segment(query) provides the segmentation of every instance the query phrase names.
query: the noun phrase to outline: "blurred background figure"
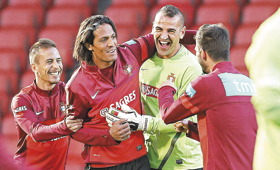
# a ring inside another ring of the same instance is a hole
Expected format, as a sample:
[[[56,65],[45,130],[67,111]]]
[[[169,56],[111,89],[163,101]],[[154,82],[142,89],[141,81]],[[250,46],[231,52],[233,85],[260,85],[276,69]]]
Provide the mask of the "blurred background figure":
[[[257,90],[257,95],[252,98],[252,102],[257,112],[258,129],[254,157],[254,170],[268,169],[273,170],[279,169],[280,165],[280,142],[279,144],[280,136],[280,66],[280,23],[280,7],[277,12],[264,22],[261,25],[254,35],[253,38],[252,43],[246,54],[245,60],[251,77],[255,82]]]

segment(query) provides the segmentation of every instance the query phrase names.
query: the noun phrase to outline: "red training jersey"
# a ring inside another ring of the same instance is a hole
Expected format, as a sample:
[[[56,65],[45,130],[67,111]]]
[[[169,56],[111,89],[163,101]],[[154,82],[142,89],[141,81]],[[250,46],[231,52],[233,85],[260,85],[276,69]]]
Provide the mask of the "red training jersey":
[[[105,77],[97,66],[90,66],[83,62],[80,68],[75,71],[67,84],[67,92],[69,92],[67,99],[75,114],[75,118],[84,118],[84,123],[83,128],[76,132],[73,136],[74,139],[79,141],[85,143],[85,148],[83,155],[86,163],[90,163],[92,167],[107,167],[121,164],[132,161],[146,155],[146,149],[144,143],[143,132],[141,131],[132,132],[129,139],[120,143],[118,146],[116,142],[113,147],[107,142],[112,140],[112,138],[108,132],[109,131],[109,127],[105,119],[105,114],[111,106],[120,109],[121,104],[125,103],[136,110],[138,113],[142,113],[139,88],[139,69],[143,61],[143,59],[153,55],[155,51],[155,45],[153,35],[150,34],[143,37],[131,40],[117,47],[117,59],[114,63],[113,72],[113,81],[109,78]],[[99,134],[90,136],[84,134],[90,134],[91,129],[97,129],[104,130],[104,134]],[[102,138],[108,139],[106,143],[96,145],[91,142],[102,140]]]
[[[257,128],[257,124],[255,115],[255,111],[251,102],[251,96],[256,94],[255,85],[251,79],[237,71],[230,62],[220,62],[213,68],[213,72],[209,74],[200,76],[191,82],[182,96],[174,102],[172,94],[173,88],[165,86],[159,90],[159,98],[160,112],[165,123],[170,123],[181,120],[192,115],[197,114],[198,118],[198,130],[203,154],[204,164],[204,169],[207,170],[218,169],[222,170],[229,169],[233,170],[252,169],[253,157]],[[195,136],[192,131],[189,135],[196,137]],[[194,127],[191,123],[191,127]]]
[[[63,82],[59,82],[52,90],[48,91],[42,90],[36,86],[35,81],[32,84],[22,89],[13,99],[11,105],[16,125],[19,140],[17,145],[18,149],[15,154],[14,159],[20,164],[25,166],[29,169],[36,169],[45,170],[54,169],[61,170],[65,169],[66,160],[68,149],[70,139],[68,135],[73,133],[66,125],[64,120],[65,102],[65,85]]]

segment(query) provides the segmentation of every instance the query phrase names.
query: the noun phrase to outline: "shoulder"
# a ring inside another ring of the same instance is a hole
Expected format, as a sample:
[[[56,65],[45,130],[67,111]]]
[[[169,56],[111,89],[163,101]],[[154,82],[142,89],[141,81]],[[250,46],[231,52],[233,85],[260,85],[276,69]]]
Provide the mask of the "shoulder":
[[[32,103],[30,103],[31,99],[32,96],[31,95],[33,92],[33,88],[30,86],[26,86],[28,87],[23,88],[20,92],[13,97],[11,103],[11,108],[13,112],[16,111],[22,111],[28,108],[25,106]]]

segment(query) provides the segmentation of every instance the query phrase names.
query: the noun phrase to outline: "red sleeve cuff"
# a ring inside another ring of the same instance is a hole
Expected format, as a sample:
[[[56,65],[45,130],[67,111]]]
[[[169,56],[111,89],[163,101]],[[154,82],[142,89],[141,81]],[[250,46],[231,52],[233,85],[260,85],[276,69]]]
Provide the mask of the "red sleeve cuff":
[[[189,130],[187,134],[186,132],[186,136],[195,140],[200,141],[199,136],[198,130],[197,123],[196,123],[189,121],[188,124],[188,128]]]

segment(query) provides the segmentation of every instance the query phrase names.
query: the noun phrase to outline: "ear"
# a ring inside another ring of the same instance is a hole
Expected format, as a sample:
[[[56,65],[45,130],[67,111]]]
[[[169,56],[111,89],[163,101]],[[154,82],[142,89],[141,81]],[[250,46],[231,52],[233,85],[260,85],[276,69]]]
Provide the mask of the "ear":
[[[38,72],[38,70],[37,72],[38,68],[37,64],[33,63],[31,65],[31,69],[36,75]]]
[[[202,58],[204,61],[208,61],[207,60],[209,56],[207,52],[202,49],[201,50]]]
[[[184,39],[183,38],[185,34],[186,28],[187,27],[183,26],[180,32],[180,39]]]
[[[93,46],[91,44],[87,43],[85,43],[86,48],[90,51],[93,51]]]

